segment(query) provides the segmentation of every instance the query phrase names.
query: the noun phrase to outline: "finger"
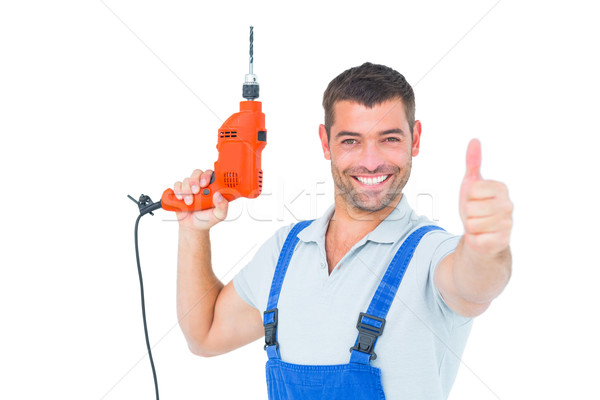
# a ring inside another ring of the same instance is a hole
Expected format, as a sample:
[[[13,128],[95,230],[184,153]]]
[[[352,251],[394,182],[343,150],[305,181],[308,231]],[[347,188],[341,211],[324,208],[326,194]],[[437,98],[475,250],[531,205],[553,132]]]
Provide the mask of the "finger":
[[[481,142],[477,139],[472,139],[469,143],[466,156],[466,176],[476,180],[482,179],[480,174],[481,160]]]
[[[467,194],[467,200],[479,200],[497,198],[508,198],[508,190],[505,184],[501,182],[490,180],[482,180],[475,182],[471,185]]]
[[[496,203],[495,199],[485,199],[481,200],[473,199],[466,202],[465,207],[465,211],[464,216],[467,218],[476,218],[487,217],[493,215],[496,208]]]
[[[213,196],[213,203],[215,206],[213,213],[216,218],[221,221],[225,219],[227,215],[228,206],[228,202],[219,192],[215,192]]]
[[[202,170],[196,169],[192,172],[192,173],[189,179],[190,179],[191,192],[195,194],[197,194],[200,190],[200,185],[199,181],[200,177],[203,172]]]
[[[464,216],[468,218],[478,218],[490,216],[497,214],[508,214],[512,213],[512,202],[507,199],[502,199],[495,197],[494,198],[480,199],[472,199],[466,202],[464,212]]]
[[[504,232],[491,232],[493,233],[473,234],[465,235],[465,240],[467,245],[476,251],[482,254],[486,254],[490,255],[497,254],[506,249],[510,243],[510,235]]]
[[[177,199],[180,200],[182,200],[181,190],[182,186],[182,182],[181,181],[177,181],[174,185],[173,190]]]
[[[472,234],[479,234],[510,231],[512,227],[512,218],[505,215],[493,215],[493,216],[477,218],[467,218],[464,224],[465,233]]]
[[[201,187],[205,187],[208,186],[211,180],[213,172],[212,170],[208,169],[201,174],[200,179],[200,185]]]
[[[184,201],[187,205],[191,205],[193,202],[193,198],[190,186],[190,180],[189,178],[185,178],[182,184],[182,193],[184,197]]]

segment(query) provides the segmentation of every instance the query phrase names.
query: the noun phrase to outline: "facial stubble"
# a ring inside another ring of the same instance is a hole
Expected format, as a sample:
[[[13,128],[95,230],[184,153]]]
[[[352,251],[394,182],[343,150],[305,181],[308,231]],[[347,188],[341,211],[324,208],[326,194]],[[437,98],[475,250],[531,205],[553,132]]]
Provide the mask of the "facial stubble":
[[[369,212],[377,212],[389,206],[400,196],[410,176],[412,165],[412,157],[409,157],[407,163],[401,168],[395,165],[383,165],[378,167],[373,171],[369,171],[364,168],[348,168],[340,173],[338,167],[332,158],[331,162],[332,175],[337,189],[337,194],[342,197],[347,206],[360,211]],[[361,189],[353,176],[363,174],[390,175],[391,181],[385,184],[387,188],[377,193],[369,193],[369,189]],[[378,199],[374,205],[370,199]]]

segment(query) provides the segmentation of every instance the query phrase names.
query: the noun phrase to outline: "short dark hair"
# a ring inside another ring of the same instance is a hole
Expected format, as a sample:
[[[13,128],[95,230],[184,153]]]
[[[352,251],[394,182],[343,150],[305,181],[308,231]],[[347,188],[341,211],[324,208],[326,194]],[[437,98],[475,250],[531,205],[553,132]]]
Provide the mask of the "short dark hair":
[[[323,105],[325,112],[325,126],[329,140],[331,127],[334,123],[334,104],[338,101],[351,100],[370,108],[385,101],[397,98],[402,100],[410,130],[412,135],[413,127],[415,120],[415,99],[413,90],[402,74],[387,66],[366,62],[359,66],[351,68],[343,72],[331,81],[324,93],[323,100]]]

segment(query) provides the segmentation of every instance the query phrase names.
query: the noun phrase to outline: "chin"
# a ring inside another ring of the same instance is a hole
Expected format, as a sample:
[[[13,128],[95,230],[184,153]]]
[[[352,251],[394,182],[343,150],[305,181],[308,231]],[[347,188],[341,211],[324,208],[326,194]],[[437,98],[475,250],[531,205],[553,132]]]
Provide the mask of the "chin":
[[[390,198],[385,195],[383,199],[378,199],[371,201],[362,201],[354,199],[349,199],[350,201],[348,203],[358,210],[366,212],[377,212],[394,206],[390,205],[392,204],[397,197],[397,196]]]

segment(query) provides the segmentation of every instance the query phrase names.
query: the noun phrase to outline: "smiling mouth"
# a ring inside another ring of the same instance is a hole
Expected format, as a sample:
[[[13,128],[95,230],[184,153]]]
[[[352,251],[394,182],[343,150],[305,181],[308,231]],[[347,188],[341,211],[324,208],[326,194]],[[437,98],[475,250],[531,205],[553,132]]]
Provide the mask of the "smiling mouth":
[[[386,181],[387,181],[391,174],[386,175],[366,176],[352,176],[354,179],[364,185],[369,186],[377,186],[382,184]]]

